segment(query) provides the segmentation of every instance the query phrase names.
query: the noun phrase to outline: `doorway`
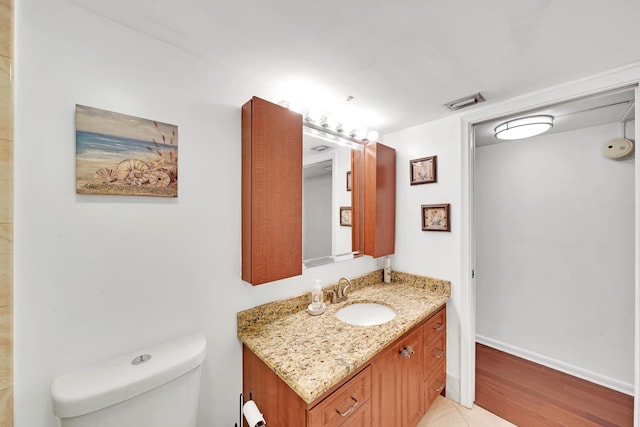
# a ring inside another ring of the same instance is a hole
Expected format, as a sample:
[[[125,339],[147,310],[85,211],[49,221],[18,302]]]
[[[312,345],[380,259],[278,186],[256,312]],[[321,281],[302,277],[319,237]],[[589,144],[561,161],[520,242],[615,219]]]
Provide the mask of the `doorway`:
[[[499,389],[503,397],[507,391],[522,393],[525,369],[519,362],[534,362],[533,372],[547,371],[585,380],[603,386],[627,397],[628,420],[633,418],[634,369],[635,263],[635,161],[633,155],[614,159],[606,157],[605,145],[614,140],[635,137],[634,88],[627,88],[577,99],[519,114],[515,117],[539,114],[555,117],[551,132],[529,139],[498,143],[492,132],[497,125],[513,117],[501,117],[474,124],[475,154],[473,187],[475,234],[475,328],[478,347],[476,362],[476,402],[491,402],[488,392]],[[534,375],[532,388],[524,393],[525,398],[536,401],[539,416],[542,395],[549,394],[539,375]],[[523,417],[524,410],[504,407],[505,402],[493,402],[494,408],[487,408],[520,425],[527,425],[526,419],[513,419],[513,413]],[[565,404],[560,415],[556,406],[549,409],[556,417],[572,415]],[[497,368],[506,368],[506,379],[499,383]],[[587,404],[590,411],[597,405]]]

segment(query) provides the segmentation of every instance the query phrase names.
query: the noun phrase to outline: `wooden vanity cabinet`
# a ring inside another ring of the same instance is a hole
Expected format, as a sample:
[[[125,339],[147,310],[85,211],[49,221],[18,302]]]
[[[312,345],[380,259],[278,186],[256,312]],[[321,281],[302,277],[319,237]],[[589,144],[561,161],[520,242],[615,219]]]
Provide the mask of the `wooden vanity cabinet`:
[[[375,258],[394,254],[395,230],[396,171],[396,150],[379,143],[365,145],[364,152],[363,214],[364,224],[364,254]]]
[[[254,96],[242,108],[242,280],[256,285],[302,274],[302,116],[285,108]]]
[[[359,370],[355,372],[315,401],[307,404],[261,360],[243,344],[243,392],[246,399],[250,394],[263,413],[268,425],[306,427],[415,427],[426,413],[437,396],[443,392],[446,378],[446,305],[425,321],[414,327],[375,356]]]
[[[372,427],[371,402],[372,381],[371,367],[367,366],[314,402],[307,404],[281,379],[261,360],[249,349],[243,345],[243,392],[246,399],[250,395],[262,412],[268,425],[279,426],[314,427]]]

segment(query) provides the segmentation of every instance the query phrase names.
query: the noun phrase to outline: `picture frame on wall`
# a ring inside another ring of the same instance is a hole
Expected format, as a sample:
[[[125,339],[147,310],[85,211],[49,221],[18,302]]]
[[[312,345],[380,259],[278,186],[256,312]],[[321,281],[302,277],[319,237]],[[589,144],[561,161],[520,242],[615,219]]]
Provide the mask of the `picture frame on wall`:
[[[352,192],[352,176],[351,171],[347,171],[346,174],[346,191],[350,192],[351,190]]]
[[[437,183],[437,156],[432,156],[410,160],[410,184],[415,185],[433,183]]]
[[[343,206],[341,207],[340,208],[340,225],[343,226],[352,226],[352,208]]]
[[[76,194],[134,196],[178,197],[178,126],[162,122],[76,104]]]
[[[443,231],[450,232],[450,204],[430,204],[430,205],[421,205],[422,223],[422,231]]]

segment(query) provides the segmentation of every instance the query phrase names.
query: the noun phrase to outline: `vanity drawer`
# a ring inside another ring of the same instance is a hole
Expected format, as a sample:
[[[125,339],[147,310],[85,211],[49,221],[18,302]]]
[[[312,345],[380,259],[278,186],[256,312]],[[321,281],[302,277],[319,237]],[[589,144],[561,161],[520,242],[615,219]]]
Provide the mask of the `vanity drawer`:
[[[446,333],[441,333],[432,338],[432,339],[425,347],[425,356],[424,377],[426,378],[431,375],[439,364],[445,360],[446,356]]]
[[[446,307],[442,307],[434,316],[425,323],[425,342],[428,343],[433,339],[440,334],[444,335],[446,328]]]
[[[308,412],[308,427],[333,427],[345,425],[352,426],[359,426],[364,422],[370,420],[370,411],[368,403],[371,395],[372,378],[371,373],[371,368],[367,367],[361,372],[342,386],[319,404]]]
[[[443,391],[446,384],[446,366],[443,362],[432,374],[426,381],[426,389],[425,393],[427,397],[425,408],[425,412],[428,411],[431,406],[439,394],[440,395]]]

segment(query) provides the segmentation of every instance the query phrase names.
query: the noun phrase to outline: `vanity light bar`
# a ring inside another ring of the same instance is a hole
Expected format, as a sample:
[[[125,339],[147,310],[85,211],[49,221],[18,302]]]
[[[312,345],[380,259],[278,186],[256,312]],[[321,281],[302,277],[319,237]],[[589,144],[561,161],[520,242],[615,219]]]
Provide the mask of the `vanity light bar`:
[[[369,142],[376,142],[379,137],[379,133],[374,130],[358,129],[354,128],[345,133],[345,128],[344,123],[333,120],[325,114],[318,116],[317,114],[313,115],[310,109],[295,107],[285,100],[282,100],[277,103],[283,107],[302,114],[303,116],[303,125],[316,131],[338,138],[343,139],[360,144],[365,144]]]
[[[329,128],[318,125],[310,121],[304,120],[302,126],[317,131],[314,134],[318,133],[322,135],[329,136],[340,139],[341,140],[345,140],[349,143],[355,143],[360,145],[364,145],[371,141],[369,141],[367,139],[361,140],[354,137],[346,135],[333,130]]]

